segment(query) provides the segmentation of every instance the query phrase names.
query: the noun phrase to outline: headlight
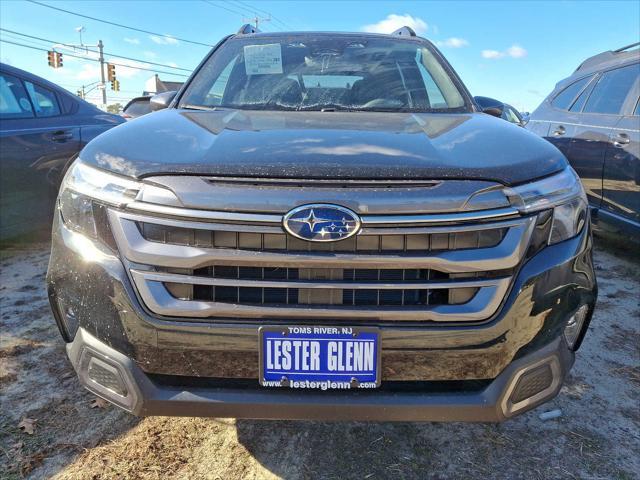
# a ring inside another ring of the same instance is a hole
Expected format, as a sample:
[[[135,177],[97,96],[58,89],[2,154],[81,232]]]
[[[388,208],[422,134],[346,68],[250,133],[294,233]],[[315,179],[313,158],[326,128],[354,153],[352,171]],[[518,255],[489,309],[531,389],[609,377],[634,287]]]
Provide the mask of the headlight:
[[[58,201],[61,215],[66,226],[90,236],[95,237],[97,232],[94,214],[95,201],[104,204],[122,206],[134,200],[141,189],[141,184],[129,178],[110,173],[91,167],[79,162],[75,162],[66,174],[62,184]]]
[[[585,223],[588,210],[586,195],[579,178],[571,166],[561,172],[544,179],[516,187],[505,189],[505,193],[513,206],[517,208],[523,214],[536,212],[553,208],[553,221],[549,238],[549,244],[554,244],[573,237],[580,233]]]

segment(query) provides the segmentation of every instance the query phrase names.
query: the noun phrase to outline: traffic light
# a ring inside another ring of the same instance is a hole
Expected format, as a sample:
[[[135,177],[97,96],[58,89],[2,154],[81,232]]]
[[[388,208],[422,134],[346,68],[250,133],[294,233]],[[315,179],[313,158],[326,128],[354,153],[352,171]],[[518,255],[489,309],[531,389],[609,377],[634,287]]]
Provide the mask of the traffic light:
[[[53,51],[49,51],[47,52],[48,58],[48,65],[53,68],[60,68],[63,66],[62,55],[61,53]]]
[[[108,82],[112,82],[116,81],[116,78],[115,65],[107,63],[107,72]]]
[[[111,83],[111,89],[116,92],[120,90],[120,84],[118,80],[114,79]]]

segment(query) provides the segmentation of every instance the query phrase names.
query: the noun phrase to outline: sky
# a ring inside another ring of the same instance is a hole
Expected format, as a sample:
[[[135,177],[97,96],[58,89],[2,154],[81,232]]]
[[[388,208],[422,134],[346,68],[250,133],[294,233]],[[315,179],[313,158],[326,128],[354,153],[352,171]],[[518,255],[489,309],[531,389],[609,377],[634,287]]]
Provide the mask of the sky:
[[[88,45],[96,45],[99,39],[104,42],[105,58],[129,67],[115,67],[121,90],[116,93],[108,89],[108,103],[122,102],[141,94],[145,83],[158,70],[161,79],[179,81],[198,65],[213,44],[226,35],[234,32],[252,16],[271,17],[270,21],[262,21],[260,29],[267,31],[371,31],[388,33],[405,24],[437,45],[473,94],[497,98],[523,111],[534,110],[557,82],[569,75],[585,58],[603,51],[617,48],[640,41],[640,1],[451,1],[443,2],[332,1],[202,0],[168,1],[63,1],[37,0],[58,8],[151,32],[159,35],[122,28],[58,11],[25,0],[1,0],[0,10],[0,61],[37,74],[74,92],[85,84],[88,90],[100,79],[95,53],[58,45],[81,43],[77,27],[84,27],[82,42]],[[46,50],[57,44],[58,51],[82,57],[63,56],[63,68],[55,69],[48,66],[46,53],[5,42],[19,43]],[[89,101],[97,101],[100,93],[94,89],[88,96]],[[150,65],[144,61],[165,65]],[[207,44],[198,45],[184,40]]]

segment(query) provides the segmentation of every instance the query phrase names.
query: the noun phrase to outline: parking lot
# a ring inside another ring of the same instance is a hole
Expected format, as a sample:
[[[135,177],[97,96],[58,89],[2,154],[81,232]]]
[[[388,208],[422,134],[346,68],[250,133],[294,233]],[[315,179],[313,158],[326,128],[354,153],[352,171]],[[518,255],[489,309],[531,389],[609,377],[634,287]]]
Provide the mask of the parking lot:
[[[444,424],[279,422],[194,418],[136,418],[102,402],[81,388],[64,354],[64,345],[58,333],[46,299],[44,279],[48,258],[47,244],[3,251],[1,263],[0,381],[2,398],[0,477],[5,478],[321,478],[529,478],[632,479],[640,469],[640,349],[640,261],[627,247],[611,245],[612,239],[597,238],[595,260],[599,284],[599,303],[588,335],[580,351],[574,368],[558,399],[505,424]],[[538,415],[558,408],[563,412],[559,418],[543,421]]]

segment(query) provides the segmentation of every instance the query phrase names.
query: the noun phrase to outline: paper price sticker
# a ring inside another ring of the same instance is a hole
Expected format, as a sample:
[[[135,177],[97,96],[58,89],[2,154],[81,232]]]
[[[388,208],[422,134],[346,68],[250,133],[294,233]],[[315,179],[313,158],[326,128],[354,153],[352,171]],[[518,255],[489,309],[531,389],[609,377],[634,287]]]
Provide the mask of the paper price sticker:
[[[246,75],[266,74],[283,74],[282,63],[282,58],[281,45],[277,42],[276,44],[252,45],[244,47],[244,58]]]

